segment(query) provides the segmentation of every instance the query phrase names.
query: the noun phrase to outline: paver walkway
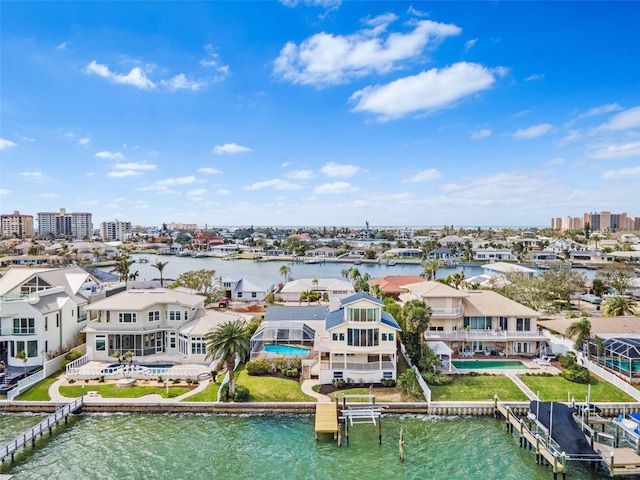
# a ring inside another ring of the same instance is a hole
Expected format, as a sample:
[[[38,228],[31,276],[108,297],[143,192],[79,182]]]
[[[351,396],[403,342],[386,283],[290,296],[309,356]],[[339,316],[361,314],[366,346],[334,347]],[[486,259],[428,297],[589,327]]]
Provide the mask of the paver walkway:
[[[535,393],[518,378],[516,374],[510,373],[506,373],[506,376],[512,380],[530,400],[540,400]]]
[[[320,402],[325,403],[333,401],[329,397],[323,394],[315,392],[312,387],[320,383],[316,380],[307,379],[302,382],[301,389],[305,394],[317,399],[319,403]]]

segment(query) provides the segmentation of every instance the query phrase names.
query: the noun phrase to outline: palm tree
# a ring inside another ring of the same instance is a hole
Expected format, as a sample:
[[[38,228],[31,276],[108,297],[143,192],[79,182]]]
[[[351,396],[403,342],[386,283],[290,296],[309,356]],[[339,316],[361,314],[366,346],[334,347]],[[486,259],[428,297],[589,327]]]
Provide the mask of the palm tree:
[[[628,298],[618,295],[606,299],[602,304],[602,312],[603,316],[612,317],[631,315],[635,313],[636,302]]]
[[[27,373],[27,356],[25,351],[23,350],[22,350],[16,354],[15,357],[16,359],[20,359],[23,361],[24,367],[24,376],[26,379]]]
[[[314,284],[314,289],[317,290],[319,282],[320,281],[316,278],[315,277],[312,281],[313,286]]]
[[[361,275],[357,267],[352,267],[349,271],[349,278],[354,282],[360,278],[362,276]]]
[[[237,320],[235,321],[228,321],[220,325],[214,330],[209,332],[204,337],[207,344],[206,351],[206,359],[210,358],[213,360],[220,358],[224,358],[229,376],[229,395],[233,396],[235,392],[235,382],[234,373],[236,356],[243,358],[250,352],[250,340],[248,336],[244,320]]]
[[[280,273],[284,278],[286,284],[288,281],[288,279],[291,273],[291,269],[288,266],[284,265],[282,266],[281,266],[279,271]]]
[[[135,281],[138,277],[140,272],[136,271],[130,274],[129,275],[129,280]]]
[[[565,334],[571,338],[575,337],[576,342],[575,346],[577,350],[582,351],[586,342],[587,346],[591,336],[591,322],[586,318],[585,318],[573,323],[566,329]],[[587,347],[587,355],[589,358],[589,350]]]
[[[163,271],[166,266],[169,262],[162,262],[158,260],[155,264],[151,265],[158,270],[160,274],[160,278],[161,288],[164,287],[163,280]]]
[[[405,303],[403,310],[403,317],[406,329],[411,333],[419,335],[421,354],[424,352],[424,334],[427,330],[429,326],[432,312],[431,307],[427,305],[424,301],[414,299]]]
[[[440,259],[436,258],[426,260],[422,265],[423,267],[423,271],[420,275],[420,277],[424,278],[429,281],[431,280],[435,280],[436,276],[437,270],[442,267],[442,263]]]
[[[385,298],[384,297],[384,292],[379,285],[375,284],[370,289],[370,294],[376,298],[381,299]]]
[[[125,255],[120,255],[122,256],[117,257],[117,263],[115,267],[115,271],[119,274],[120,281],[127,281],[129,277],[129,269],[133,262]]]
[[[342,269],[340,273],[346,279],[348,279],[350,274],[350,269]]]

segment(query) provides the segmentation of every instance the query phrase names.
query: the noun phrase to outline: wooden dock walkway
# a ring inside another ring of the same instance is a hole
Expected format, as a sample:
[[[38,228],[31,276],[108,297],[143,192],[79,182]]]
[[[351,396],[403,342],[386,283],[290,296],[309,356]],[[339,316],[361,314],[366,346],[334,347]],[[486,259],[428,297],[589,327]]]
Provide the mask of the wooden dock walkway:
[[[603,461],[606,465],[609,471],[610,477],[629,475],[636,475],[640,474],[640,457],[632,448],[626,448],[614,447],[604,444],[593,442],[593,448],[603,456]]]
[[[317,440],[318,433],[331,433],[337,436],[339,431],[337,405],[333,403],[317,403],[316,406],[315,429],[315,435]]]
[[[57,410],[44,420],[34,427],[24,432],[2,447],[0,449],[0,461],[3,462],[7,457],[11,457],[12,463],[15,458],[15,453],[22,447],[26,447],[30,441],[33,447],[35,443],[38,436],[42,436],[47,430],[51,436],[53,427],[57,425],[62,420],[67,421],[67,417],[81,408],[83,404],[83,398],[81,397]]]

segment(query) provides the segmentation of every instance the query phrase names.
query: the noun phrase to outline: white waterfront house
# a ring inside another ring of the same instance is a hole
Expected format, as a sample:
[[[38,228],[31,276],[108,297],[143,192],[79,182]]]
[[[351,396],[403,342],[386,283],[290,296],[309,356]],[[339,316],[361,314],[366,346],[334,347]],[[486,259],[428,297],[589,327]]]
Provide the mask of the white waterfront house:
[[[286,302],[298,302],[302,293],[311,290],[319,292],[321,294],[327,293],[330,299],[342,299],[354,294],[355,290],[353,284],[349,281],[334,279],[298,279],[286,283],[276,296]]]
[[[256,275],[241,273],[236,273],[227,276],[223,276],[221,280],[222,286],[226,297],[233,301],[243,301],[247,302],[256,301],[264,301],[267,294],[275,290],[275,284],[270,280],[265,279]]]
[[[70,267],[54,269],[11,268],[0,279],[0,359],[10,366],[30,368],[40,366],[51,356],[62,353],[75,342],[77,336],[86,324],[86,315],[82,310],[92,296],[105,294],[105,285],[100,283],[97,279],[80,267]],[[16,356],[22,351],[26,352],[26,362]]]
[[[136,361],[170,360],[193,363],[204,363],[206,348],[204,335],[221,323],[242,319],[241,315],[204,309],[205,297],[179,289],[158,288],[146,290],[129,290],[88,305],[85,309],[91,316],[84,331],[87,337],[87,354],[91,360],[110,361],[115,352],[133,352]]]

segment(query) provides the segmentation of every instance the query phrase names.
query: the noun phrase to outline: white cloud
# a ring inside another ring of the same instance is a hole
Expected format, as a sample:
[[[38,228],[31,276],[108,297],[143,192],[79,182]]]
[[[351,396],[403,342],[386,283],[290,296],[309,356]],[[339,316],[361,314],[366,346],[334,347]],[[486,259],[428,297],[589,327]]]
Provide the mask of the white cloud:
[[[146,77],[145,73],[138,67],[133,68],[128,74],[118,74],[110,71],[106,65],[99,64],[94,60],[86,67],[85,71],[91,74],[95,74],[111,81],[114,83],[131,85],[143,90],[155,89],[156,85]]]
[[[117,170],[115,171],[111,171],[106,175],[110,178],[123,178],[125,177],[141,175],[143,172],[139,170]]]
[[[609,145],[598,149],[588,156],[591,158],[596,159],[612,159],[632,157],[640,157],[640,142],[629,143],[616,145]]]
[[[410,177],[404,179],[402,183],[413,183],[429,181],[437,179],[442,177],[442,174],[438,170],[434,169],[427,169],[417,173]]]
[[[527,81],[535,81],[544,79],[544,75],[542,74],[534,74],[530,75],[523,80]]]
[[[69,43],[68,41],[64,41],[56,46],[55,48],[61,50],[66,49]]]
[[[354,165],[342,164],[338,164],[333,162],[329,162],[323,166],[320,170],[320,172],[329,177],[341,177],[348,178],[354,175],[360,171],[360,167]]]
[[[309,170],[295,170],[286,174],[286,177],[293,180],[305,180],[309,179],[313,177],[313,171]]]
[[[7,195],[12,193],[12,191],[4,188],[0,188],[0,195]]]
[[[195,189],[187,192],[186,195],[192,197],[197,196],[201,196],[207,193],[207,190],[205,189]]]
[[[553,129],[552,125],[547,123],[543,123],[526,128],[522,129],[518,129],[512,136],[517,139],[533,139],[544,135],[549,132]]]
[[[212,153],[220,155],[225,154],[233,154],[246,152],[253,151],[250,148],[238,145],[235,143],[229,143],[222,145],[216,145],[213,150]]]
[[[367,87],[354,93],[349,99],[356,104],[352,111],[364,111],[379,115],[382,120],[401,117],[407,114],[417,112],[426,112],[445,107],[462,98],[489,88],[495,81],[493,74],[486,68],[475,63],[460,62],[450,67],[439,69],[432,69],[414,76],[402,78],[385,85]]]
[[[287,7],[296,7],[301,4],[303,5],[321,7],[329,9],[333,9],[338,8],[341,4],[343,0],[280,0],[281,4]]]
[[[80,138],[77,143],[80,145],[85,146],[89,144],[91,140],[91,139],[86,137],[84,138]]]
[[[16,138],[17,138],[22,141],[27,142],[33,143],[37,140],[35,138],[18,135],[16,133]]]
[[[189,80],[184,74],[181,73],[168,80],[161,80],[161,84],[167,87],[170,91],[183,90],[199,91],[207,85],[206,81]]]
[[[209,167],[204,167],[197,170],[199,173],[210,174],[220,174],[223,172],[215,168]]]
[[[20,172],[19,175],[20,176],[25,180],[37,183],[43,183],[51,179],[42,173],[43,172],[37,171],[33,171],[31,172]]]
[[[475,140],[489,137],[492,133],[492,129],[480,129],[473,132],[471,132],[470,138]]]
[[[58,196],[57,194],[53,193],[43,193],[37,196],[44,198],[57,198]]]
[[[135,163],[129,162],[127,163],[118,163],[114,164],[113,168],[120,170],[135,170],[140,171],[153,170],[157,167],[153,164],[141,163]]]
[[[560,165],[565,163],[565,159],[560,157],[556,157],[545,163],[548,165]]]
[[[169,178],[155,182],[154,185],[166,186],[171,185],[185,185],[194,183],[196,180],[196,176],[187,176],[185,177],[181,177]]]
[[[474,38],[476,39],[471,39],[465,42],[464,47],[464,51],[467,52],[468,52],[474,47],[478,40],[478,38]]]
[[[601,115],[606,113],[610,113],[616,111],[622,110],[622,107],[616,103],[608,104],[597,107],[592,108],[581,114],[576,119],[581,119],[589,117]]]
[[[256,182],[243,188],[247,190],[259,190],[265,188],[273,188],[277,190],[298,190],[303,189],[301,185],[295,183],[280,179],[274,179],[260,182]]]
[[[328,183],[315,187],[313,191],[314,194],[343,194],[355,192],[359,190],[359,188],[354,186],[347,182],[335,182],[333,183]]]
[[[4,138],[0,138],[0,150],[4,150],[4,149],[17,146],[17,144],[9,140],[3,139]]]
[[[122,160],[125,158],[123,154],[119,152],[101,151],[95,154],[95,156],[99,158],[111,159],[118,160]]]
[[[608,171],[602,174],[602,179],[614,179],[621,178],[625,179],[631,177],[640,177],[640,166],[635,167],[625,168],[618,170],[614,170]]]
[[[274,73],[281,78],[296,84],[319,85],[327,85],[338,84],[376,72],[380,73],[387,72],[395,68],[397,63],[419,56],[425,47],[432,43],[436,43],[449,36],[459,34],[462,30],[455,25],[440,23],[429,20],[421,20],[413,23],[414,29],[407,33],[387,33],[387,26],[396,19],[395,15],[384,15],[369,20],[370,29],[364,29],[350,35],[334,35],[323,32],[313,35],[297,45],[293,42],[289,42],[283,47],[274,63]]]
[[[640,106],[637,106],[617,114],[611,117],[608,122],[600,126],[599,129],[606,130],[623,130],[635,128],[640,128]]]
[[[219,189],[215,191],[216,195],[227,195],[231,193],[231,191],[226,189]]]

